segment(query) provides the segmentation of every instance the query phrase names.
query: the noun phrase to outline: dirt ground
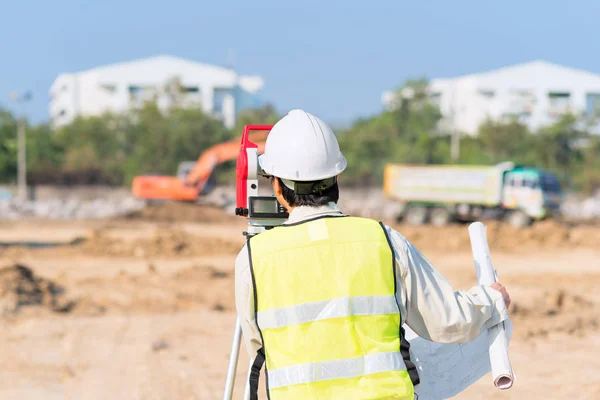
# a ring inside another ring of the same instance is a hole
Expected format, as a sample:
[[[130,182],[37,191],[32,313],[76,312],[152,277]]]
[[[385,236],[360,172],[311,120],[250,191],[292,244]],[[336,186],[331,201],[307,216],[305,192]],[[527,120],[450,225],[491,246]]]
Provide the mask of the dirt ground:
[[[226,216],[214,209],[164,209],[145,211],[128,219],[97,221],[0,221],[0,353],[2,357],[0,399],[221,399],[234,325],[233,263],[243,241],[244,219]],[[511,315],[515,328],[509,351],[517,379],[513,388],[503,393],[493,388],[489,374],[455,398],[460,399],[600,399],[600,227],[564,227],[549,221],[522,231],[491,222],[487,226],[493,260],[502,281],[510,290],[513,303]],[[456,289],[467,289],[476,283],[466,224],[442,228],[397,226],[450,280]],[[249,358],[243,348],[239,363],[236,398],[241,398]],[[28,243],[29,247],[19,246],[14,242]]]

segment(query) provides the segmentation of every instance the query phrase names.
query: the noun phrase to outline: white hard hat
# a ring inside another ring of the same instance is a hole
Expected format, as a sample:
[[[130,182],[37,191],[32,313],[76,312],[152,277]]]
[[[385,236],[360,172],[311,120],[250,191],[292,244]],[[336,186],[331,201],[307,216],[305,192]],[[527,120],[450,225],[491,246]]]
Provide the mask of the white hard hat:
[[[340,149],[336,138],[330,127],[317,117],[302,110],[292,110],[274,125],[267,138],[264,152],[259,158],[260,167],[266,174],[280,178],[289,187],[293,187],[289,181],[300,182],[324,180],[335,177],[345,170],[347,162]]]

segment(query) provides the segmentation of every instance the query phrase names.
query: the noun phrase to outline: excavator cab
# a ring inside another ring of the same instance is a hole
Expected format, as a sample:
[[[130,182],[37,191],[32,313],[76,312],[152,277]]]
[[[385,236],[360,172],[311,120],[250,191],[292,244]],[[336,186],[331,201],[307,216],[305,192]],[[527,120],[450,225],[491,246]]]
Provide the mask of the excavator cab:
[[[183,182],[187,182],[188,175],[195,169],[197,162],[195,161],[183,161],[178,166],[177,175],[177,179]],[[198,194],[201,196],[209,195],[216,186],[216,179],[214,173],[211,173],[209,177],[204,184],[201,190]],[[187,184],[189,187],[190,185],[188,182]]]
[[[187,177],[192,170],[194,169],[196,162],[194,161],[182,161],[178,166],[177,173],[176,175],[178,179],[182,181],[186,181]]]

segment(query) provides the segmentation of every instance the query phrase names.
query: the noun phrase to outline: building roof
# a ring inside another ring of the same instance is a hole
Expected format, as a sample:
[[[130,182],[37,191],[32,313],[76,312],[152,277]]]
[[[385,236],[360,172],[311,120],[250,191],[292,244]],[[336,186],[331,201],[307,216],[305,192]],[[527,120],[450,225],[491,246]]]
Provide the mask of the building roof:
[[[552,82],[552,86],[559,88],[561,85],[565,85],[565,90],[574,86],[583,86],[590,88],[600,87],[600,75],[591,72],[564,66],[540,60],[536,60],[528,62],[522,63],[479,73],[464,75],[453,78],[434,79],[431,83],[449,83],[450,81],[465,80],[472,80],[480,87],[508,87],[512,86],[519,87],[535,87],[548,84],[548,82]]]
[[[232,69],[184,59],[167,55],[159,55],[142,59],[96,67],[91,69],[71,74],[61,74],[56,78],[55,83],[66,76],[77,75],[82,78],[87,77],[95,79],[101,84],[113,84],[121,82],[143,86],[161,83],[176,76],[180,78],[183,84],[195,85],[206,82],[227,87],[231,87],[238,83],[246,90],[253,92],[260,90],[264,84],[261,77],[241,77]]]

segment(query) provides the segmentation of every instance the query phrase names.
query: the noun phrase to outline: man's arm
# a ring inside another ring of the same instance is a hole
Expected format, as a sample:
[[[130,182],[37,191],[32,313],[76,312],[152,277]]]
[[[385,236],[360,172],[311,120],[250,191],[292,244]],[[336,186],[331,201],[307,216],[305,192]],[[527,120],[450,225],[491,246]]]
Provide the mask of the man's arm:
[[[258,351],[262,346],[262,341],[255,318],[254,309],[254,297],[250,266],[249,255],[247,249],[247,245],[244,246],[236,258],[235,267],[235,298],[236,310],[241,326],[243,334],[243,338],[247,351],[251,358],[255,357]]]
[[[455,291],[447,280],[426,258],[417,248],[399,233],[388,227],[388,231],[395,251],[398,276],[401,289],[401,311],[405,311],[405,323],[421,337],[438,343],[456,343],[470,341],[480,335],[482,330],[500,323],[508,317],[508,311],[502,293],[492,287],[475,286],[468,291]]]

